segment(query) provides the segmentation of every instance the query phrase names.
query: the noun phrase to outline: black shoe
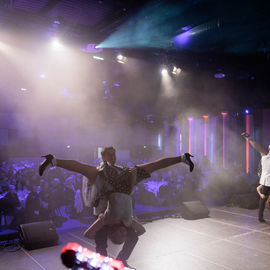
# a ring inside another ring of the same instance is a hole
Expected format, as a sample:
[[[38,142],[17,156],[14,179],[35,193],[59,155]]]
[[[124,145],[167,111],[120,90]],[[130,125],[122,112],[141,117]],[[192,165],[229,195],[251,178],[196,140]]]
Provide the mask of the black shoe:
[[[190,167],[190,172],[192,172],[194,168],[194,164],[191,160],[190,157],[195,157],[191,155],[192,154],[186,153],[182,156],[182,161]]]
[[[49,154],[41,157],[45,157],[46,159],[40,164],[39,169],[39,175],[42,176],[45,169],[51,164],[53,167],[52,161],[54,157],[53,155]]]
[[[265,223],[266,222],[263,218],[259,218],[259,222],[261,223]]]
[[[123,263],[125,267],[126,267],[131,270],[135,270],[137,269],[133,267],[128,264],[126,260],[122,260]]]

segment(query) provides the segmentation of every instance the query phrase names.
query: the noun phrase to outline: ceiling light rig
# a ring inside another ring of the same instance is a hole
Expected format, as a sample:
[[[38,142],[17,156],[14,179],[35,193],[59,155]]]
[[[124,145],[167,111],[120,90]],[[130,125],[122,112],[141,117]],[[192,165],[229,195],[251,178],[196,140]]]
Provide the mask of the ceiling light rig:
[[[164,67],[161,69],[161,74],[164,75],[168,75],[168,69]]]
[[[94,55],[93,58],[94,59],[102,61],[104,61],[104,58],[99,56]]]
[[[117,57],[117,62],[123,64],[125,64],[127,60],[127,57],[124,56],[120,54],[118,54]]]
[[[174,65],[172,72],[172,74],[177,75],[177,76],[180,75],[181,71],[182,71],[181,68],[179,68],[175,66]]]
[[[179,76],[182,70],[180,70],[182,69],[176,66],[166,65],[162,65],[161,72],[162,75],[165,75],[170,73],[174,76]]]

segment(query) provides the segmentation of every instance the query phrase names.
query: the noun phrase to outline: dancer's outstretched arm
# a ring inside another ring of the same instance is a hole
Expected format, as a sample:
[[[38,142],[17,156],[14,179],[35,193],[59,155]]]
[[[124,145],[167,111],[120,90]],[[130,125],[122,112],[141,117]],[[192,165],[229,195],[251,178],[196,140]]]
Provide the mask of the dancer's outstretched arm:
[[[190,157],[194,157],[188,153],[186,153],[180,156],[162,158],[155,161],[144,164],[141,164],[136,167],[141,167],[147,172],[150,174],[155,171],[161,169],[171,166],[178,163],[182,162],[186,164],[190,167],[190,171],[192,171],[194,167],[194,165],[190,158]]]
[[[251,138],[250,135],[251,134],[245,133],[240,134],[249,142],[251,146],[261,154],[261,156],[267,155],[268,153],[266,149],[256,141]]]
[[[250,138],[249,142],[252,147],[258,151],[261,155],[262,156],[267,155],[267,150],[261,145],[257,142],[251,139]]]

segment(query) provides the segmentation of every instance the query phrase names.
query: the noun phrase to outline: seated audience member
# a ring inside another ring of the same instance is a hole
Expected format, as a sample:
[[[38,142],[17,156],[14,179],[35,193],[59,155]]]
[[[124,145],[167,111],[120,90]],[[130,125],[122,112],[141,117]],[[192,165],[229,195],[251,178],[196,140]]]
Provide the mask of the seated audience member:
[[[7,216],[12,216],[14,217],[9,226],[10,228],[14,228],[21,223],[22,215],[22,210],[21,212],[22,207],[15,189],[15,186],[13,185],[9,185],[9,190],[8,192],[3,199],[4,199],[4,203],[5,207],[3,213]]]
[[[63,188],[61,187],[61,183],[59,179],[58,178],[54,178],[52,182],[51,180],[50,187],[49,197],[50,203],[50,207],[52,211],[52,214],[55,215],[55,210],[61,206],[62,205],[64,205],[64,197],[65,199],[63,192]]]
[[[39,195],[41,202],[44,202],[49,203],[49,186],[48,182],[42,179],[41,181],[40,179],[40,190]]]
[[[31,191],[28,195],[26,199],[25,212],[25,218],[26,222],[36,222],[40,220],[40,212],[41,202],[39,196],[38,192],[37,194],[38,186],[34,184]]]
[[[73,176],[71,176],[67,178],[65,182],[65,186],[64,193],[65,197],[66,213],[70,216],[74,216],[75,209],[74,208],[75,190],[73,183],[74,179]]]
[[[74,204],[75,208],[75,215],[78,216],[82,215],[84,208],[84,206],[81,194],[81,190],[79,189],[78,189],[75,194]]]
[[[42,179],[40,182],[41,189],[39,194],[40,202],[41,202],[40,206],[40,212],[41,216],[45,219],[49,219],[50,216],[52,216],[52,211],[50,201],[50,196],[49,185],[46,181]]]

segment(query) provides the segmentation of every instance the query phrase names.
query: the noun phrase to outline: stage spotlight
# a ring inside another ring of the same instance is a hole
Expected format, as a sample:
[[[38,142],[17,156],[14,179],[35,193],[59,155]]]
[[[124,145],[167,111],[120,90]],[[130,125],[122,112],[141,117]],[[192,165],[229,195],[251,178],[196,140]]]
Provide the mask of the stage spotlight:
[[[177,68],[175,65],[173,68],[172,74],[177,75],[179,75],[181,72],[181,68]]]
[[[117,54],[117,60],[123,61],[122,60],[124,59],[123,55],[119,54],[118,56]]]
[[[245,109],[245,114],[249,114],[250,112],[250,110],[249,109]]]
[[[46,77],[46,75],[44,74],[40,74],[40,78],[43,79],[47,78]]]
[[[53,49],[59,49],[63,46],[62,45],[59,40],[58,38],[54,37],[52,40],[51,44],[52,44]]]
[[[103,61],[104,59],[104,58],[97,56],[93,56],[93,59],[99,60]]]
[[[117,57],[117,62],[123,64],[125,64],[127,60],[127,57],[124,56],[120,54],[118,54]]]
[[[168,74],[168,70],[166,68],[162,68],[161,73],[163,75],[167,75]]]

